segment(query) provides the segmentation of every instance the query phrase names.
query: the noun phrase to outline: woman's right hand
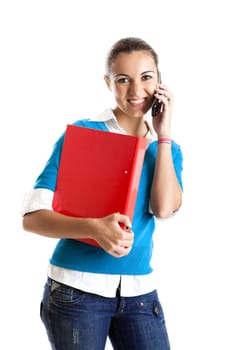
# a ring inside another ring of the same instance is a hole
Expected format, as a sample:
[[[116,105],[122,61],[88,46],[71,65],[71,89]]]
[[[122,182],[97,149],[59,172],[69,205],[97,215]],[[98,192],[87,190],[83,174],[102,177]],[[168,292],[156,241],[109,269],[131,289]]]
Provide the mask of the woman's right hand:
[[[129,254],[132,247],[134,236],[131,230],[131,223],[128,216],[119,213],[115,213],[102,218],[78,218],[65,215],[46,209],[42,209],[26,214],[23,219],[23,226],[24,230],[37,233],[44,236],[60,239],[58,238],[83,239],[90,238],[96,240],[103,249],[109,254],[115,257],[122,257]]]
[[[114,213],[103,218],[93,219],[94,221],[95,232],[91,238],[95,239],[102,248],[109,254],[115,257],[119,258],[128,255],[132,247],[134,238],[134,234],[131,230],[131,223],[128,216],[118,213]]]

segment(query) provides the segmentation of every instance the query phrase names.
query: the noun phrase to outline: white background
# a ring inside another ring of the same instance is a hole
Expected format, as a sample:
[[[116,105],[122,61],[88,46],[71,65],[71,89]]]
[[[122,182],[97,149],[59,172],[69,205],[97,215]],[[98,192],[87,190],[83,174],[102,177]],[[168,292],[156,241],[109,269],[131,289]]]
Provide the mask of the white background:
[[[233,70],[231,1],[134,0],[102,1],[2,0],[0,7],[0,95],[1,135],[0,139],[1,165],[1,209],[1,309],[0,313],[1,325],[0,348],[5,349],[50,349],[43,326],[39,318],[39,305],[46,276],[47,263],[56,241],[22,231],[20,212],[23,195],[26,190],[30,189],[48,157],[55,141],[67,124],[78,119],[94,115],[111,106],[111,96],[103,81],[105,55],[110,46],[117,40],[126,36],[138,36],[148,41],[159,54],[163,81],[173,90],[175,97],[173,120],[173,138],[182,146],[184,158],[184,197],[183,206],[179,213],[171,219],[159,222],[155,237],[155,249],[154,264],[157,274],[156,284],[164,309],[173,350],[233,350],[232,325],[233,304],[232,269],[232,177],[232,86]]]

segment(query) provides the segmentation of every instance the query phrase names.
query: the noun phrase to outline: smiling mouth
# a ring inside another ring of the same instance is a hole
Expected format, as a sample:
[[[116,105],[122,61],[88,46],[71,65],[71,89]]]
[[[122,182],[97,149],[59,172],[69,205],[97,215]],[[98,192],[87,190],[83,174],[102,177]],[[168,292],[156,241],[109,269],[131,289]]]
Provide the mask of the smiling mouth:
[[[144,98],[140,99],[128,99],[128,103],[130,103],[132,105],[141,105],[145,103],[146,99]]]

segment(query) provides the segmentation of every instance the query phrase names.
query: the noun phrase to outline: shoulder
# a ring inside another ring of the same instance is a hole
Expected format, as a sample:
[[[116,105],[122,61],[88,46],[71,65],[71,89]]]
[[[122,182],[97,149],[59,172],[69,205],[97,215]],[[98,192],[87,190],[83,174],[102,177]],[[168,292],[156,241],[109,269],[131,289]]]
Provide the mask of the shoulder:
[[[112,119],[114,119],[114,115],[112,110],[110,109],[108,109],[104,111],[96,116],[90,116],[90,118],[80,119],[74,122],[72,125],[77,126],[79,126],[91,128],[103,130],[107,129],[106,125],[105,123]]]

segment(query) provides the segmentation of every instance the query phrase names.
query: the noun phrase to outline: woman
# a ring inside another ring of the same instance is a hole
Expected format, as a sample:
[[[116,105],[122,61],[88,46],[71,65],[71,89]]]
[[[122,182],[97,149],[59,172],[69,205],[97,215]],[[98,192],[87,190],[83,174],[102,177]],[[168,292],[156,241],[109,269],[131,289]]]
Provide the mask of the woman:
[[[55,145],[53,152],[43,171],[39,176],[32,191],[25,198],[23,212],[23,229],[48,237],[60,238],[50,260],[47,280],[41,305],[41,318],[46,328],[52,349],[61,350],[77,349],[86,350],[103,350],[108,336],[114,349],[137,350],[168,350],[170,347],[163,313],[154,284],[153,271],[150,263],[152,252],[152,237],[155,227],[155,217],[167,218],[180,207],[182,199],[182,154],[180,148],[171,138],[171,121],[173,98],[171,91],[159,81],[158,58],[153,49],[144,41],[138,38],[123,38],[113,45],[107,57],[105,81],[115,98],[115,108],[107,110],[96,118],[76,122],[74,124],[114,132],[147,138],[148,142],[132,224],[126,215],[115,213],[102,218],[74,218],[52,211],[52,203],[63,140],[63,135]],[[151,123],[146,122],[145,115],[150,110],[155,99],[161,104],[156,116],[151,118]],[[95,239],[102,248],[89,245],[74,239],[87,238]],[[132,228],[124,231],[119,223]]]

